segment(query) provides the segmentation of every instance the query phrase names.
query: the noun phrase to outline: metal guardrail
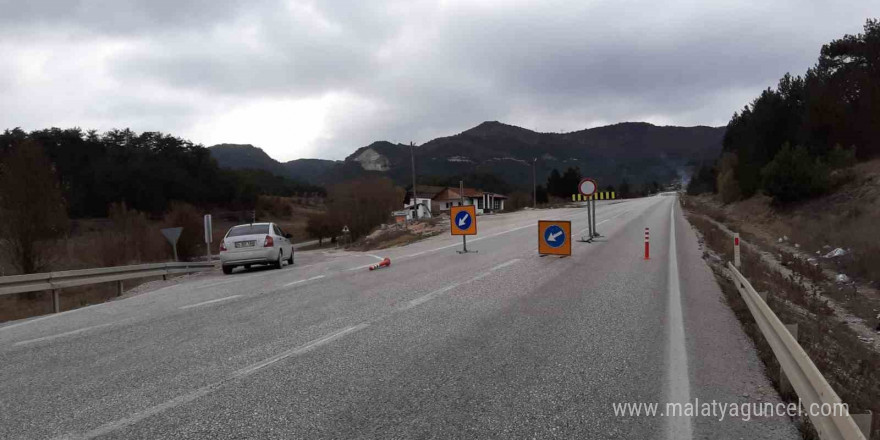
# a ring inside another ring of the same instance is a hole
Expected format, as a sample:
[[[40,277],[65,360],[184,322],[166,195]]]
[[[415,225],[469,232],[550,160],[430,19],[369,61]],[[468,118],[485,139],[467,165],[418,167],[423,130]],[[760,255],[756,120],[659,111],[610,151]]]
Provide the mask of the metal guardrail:
[[[841,405],[842,401],[793,336],[748,281],[737,269],[732,262],[728,262],[728,266],[735,279],[736,286],[792,386],[800,399],[810,408],[810,405]],[[827,416],[808,414],[821,439],[826,440],[865,440],[866,437],[850,415],[835,415]]]
[[[59,291],[64,288],[110,282],[117,282],[118,294],[122,294],[123,289],[122,280],[161,276],[165,279],[169,275],[212,270],[215,266],[215,262],[170,262],[148,264],[65,271],[46,273],[0,277],[0,296],[20,293],[40,291],[52,291],[54,310],[57,314],[60,310]]]

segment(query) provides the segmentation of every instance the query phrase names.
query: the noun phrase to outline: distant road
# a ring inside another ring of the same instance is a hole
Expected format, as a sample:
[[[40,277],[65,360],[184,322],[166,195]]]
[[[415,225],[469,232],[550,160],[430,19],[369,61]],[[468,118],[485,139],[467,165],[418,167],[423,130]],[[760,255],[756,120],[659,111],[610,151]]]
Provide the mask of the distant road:
[[[587,228],[585,208],[530,211],[477,218],[479,235],[468,240],[468,248],[480,252],[460,255],[461,238],[442,235],[402,247],[372,253],[311,251],[298,252],[296,266],[200,277],[137,296],[33,320],[8,323],[0,327],[0,439],[71,438],[153,439],[206,438],[621,438],[801,438],[788,419],[756,417],[747,422],[735,418],[618,416],[613,403],[687,401],[739,403],[779,401],[750,343],[730,310],[702,258],[696,236],[682,215],[676,197],[651,197],[599,205],[597,220],[602,238],[594,244],[575,243],[571,258],[537,256],[537,219],[571,220],[573,233]],[[650,227],[652,259],[643,260],[644,227]],[[391,267],[370,272],[366,267],[390,256]]]

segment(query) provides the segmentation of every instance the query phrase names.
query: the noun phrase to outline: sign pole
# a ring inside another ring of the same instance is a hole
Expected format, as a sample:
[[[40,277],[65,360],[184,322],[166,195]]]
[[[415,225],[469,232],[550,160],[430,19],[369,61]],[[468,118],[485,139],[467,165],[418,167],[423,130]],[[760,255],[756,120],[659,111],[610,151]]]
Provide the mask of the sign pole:
[[[596,215],[595,195],[593,195],[592,200],[593,207],[592,212],[593,236],[597,237],[601,235],[597,232]]]
[[[206,248],[206,255],[207,261],[211,261],[211,246],[213,233],[212,220],[212,215],[207,213],[204,217],[204,228]]]
[[[592,211],[591,204],[589,198],[588,198],[587,202],[588,232],[589,236],[588,241],[591,241],[593,236],[593,230],[592,217],[591,213]]]

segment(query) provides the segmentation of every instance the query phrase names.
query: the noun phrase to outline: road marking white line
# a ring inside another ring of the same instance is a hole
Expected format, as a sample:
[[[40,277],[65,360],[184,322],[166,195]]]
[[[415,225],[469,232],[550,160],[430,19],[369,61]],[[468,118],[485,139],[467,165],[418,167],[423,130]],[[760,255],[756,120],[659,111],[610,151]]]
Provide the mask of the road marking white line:
[[[282,353],[234,372],[229,376],[217,382],[199,388],[191,392],[154,406],[132,415],[103,425],[93,430],[80,434],[67,434],[56,437],[57,440],[66,439],[94,439],[135,424],[150,417],[183,404],[188,403],[213,392],[230,382],[247,376],[266,367],[286,358],[304,353],[342,337],[362,329],[369,325],[364,323],[337,331],[331,334],[312,341],[304,345]]]
[[[55,339],[73,335],[85,332],[91,330],[108,326],[118,323],[116,322],[110,323],[92,326],[79,329],[58,334],[43,337],[34,339],[17,342],[12,345],[15,346],[19,346],[39,342],[47,341]]]
[[[400,308],[400,310],[407,310],[429,301],[442,294],[465,284],[482,279],[497,270],[514,264],[521,259],[514,259],[498,265],[474,277],[464,281],[452,284],[414,299],[410,301]]]
[[[521,260],[519,259],[515,259],[511,260],[493,267],[488,271],[490,272],[509,266],[516,263],[517,262]]]
[[[669,309],[667,380],[667,402],[684,404],[690,401],[689,379],[686,347],[681,302],[680,282],[677,261],[675,230],[674,203],[670,215],[670,220],[668,286],[668,311]],[[678,416],[667,417],[667,439],[692,439],[691,418],[682,415]]]
[[[285,284],[283,287],[287,287],[298,284],[323,278],[326,276],[324,275],[320,275],[318,276],[313,277],[306,279],[300,280]]]
[[[187,309],[201,306],[215,303],[230,300],[236,298],[241,297],[241,295],[234,295],[230,296],[202,302],[179,307],[180,310],[184,310]]]
[[[381,261],[385,259],[384,258],[373,254],[365,254],[367,255]]]
[[[261,369],[292,356],[298,355],[304,353],[317,347],[326,344],[347,334],[366,328],[369,324],[363,323],[358,325],[345,328],[334,333],[312,341],[304,345],[278,354],[267,359],[251,365],[237,371],[230,377],[233,379],[243,377],[251,374]]]

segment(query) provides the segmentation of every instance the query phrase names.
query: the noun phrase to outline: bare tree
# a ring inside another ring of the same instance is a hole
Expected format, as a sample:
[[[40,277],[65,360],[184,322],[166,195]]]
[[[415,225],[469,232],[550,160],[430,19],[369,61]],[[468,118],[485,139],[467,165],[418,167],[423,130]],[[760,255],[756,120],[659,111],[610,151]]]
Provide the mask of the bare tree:
[[[53,242],[65,233],[68,223],[67,213],[58,180],[53,166],[40,145],[32,140],[25,140],[11,147],[5,157],[0,158],[0,237],[2,237],[2,249],[13,266],[24,274],[34,273],[46,269],[51,259],[50,252]]]
[[[389,178],[369,176],[331,186],[328,192],[328,213],[333,223],[348,226],[354,239],[367,234],[373,229],[389,219],[392,211],[401,208],[404,192],[402,188],[396,187]]]

